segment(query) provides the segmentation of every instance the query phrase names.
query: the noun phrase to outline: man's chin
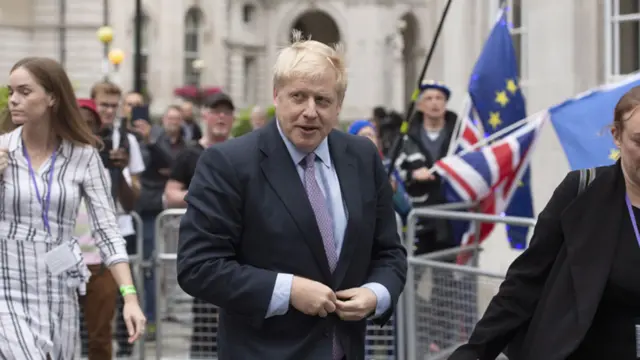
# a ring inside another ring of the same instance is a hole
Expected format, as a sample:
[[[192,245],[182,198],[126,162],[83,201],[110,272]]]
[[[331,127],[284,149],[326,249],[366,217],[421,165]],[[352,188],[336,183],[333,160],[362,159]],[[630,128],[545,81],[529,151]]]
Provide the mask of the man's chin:
[[[211,132],[212,137],[217,138],[228,138],[230,134],[230,131],[224,130],[215,130]]]

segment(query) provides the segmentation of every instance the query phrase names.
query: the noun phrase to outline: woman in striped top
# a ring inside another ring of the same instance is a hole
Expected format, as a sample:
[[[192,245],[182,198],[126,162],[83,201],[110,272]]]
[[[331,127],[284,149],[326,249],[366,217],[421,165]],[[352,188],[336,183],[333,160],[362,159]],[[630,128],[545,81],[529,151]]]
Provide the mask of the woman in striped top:
[[[134,341],[142,334],[146,321],[139,306],[133,285],[124,241],[118,231],[110,190],[111,185],[95,146],[101,146],[81,117],[70,81],[61,66],[53,60],[45,58],[24,58],[14,65],[9,76],[9,104],[0,117],[0,277],[0,358],[32,360],[73,360],[76,349],[78,325],[78,293],[83,294],[90,274],[83,260],[77,240],[72,236],[81,199],[86,202],[94,237],[100,250],[104,263],[108,265],[125,298],[124,316],[129,329],[130,341]]]

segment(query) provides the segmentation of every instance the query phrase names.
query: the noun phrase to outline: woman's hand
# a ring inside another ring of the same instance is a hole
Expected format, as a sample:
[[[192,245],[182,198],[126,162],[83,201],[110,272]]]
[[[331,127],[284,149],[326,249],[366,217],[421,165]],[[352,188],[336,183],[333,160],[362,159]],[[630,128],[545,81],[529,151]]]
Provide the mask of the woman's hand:
[[[129,336],[128,341],[131,344],[140,338],[144,333],[147,321],[141,309],[135,294],[125,296],[124,301],[123,316]]]

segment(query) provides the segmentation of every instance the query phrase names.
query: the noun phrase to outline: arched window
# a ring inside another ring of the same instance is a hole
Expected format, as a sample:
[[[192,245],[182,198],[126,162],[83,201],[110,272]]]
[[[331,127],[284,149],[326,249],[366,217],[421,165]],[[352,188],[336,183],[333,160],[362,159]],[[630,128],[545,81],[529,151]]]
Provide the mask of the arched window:
[[[186,12],[184,34],[185,38],[184,43],[184,79],[186,84],[198,86],[200,85],[200,69],[198,66],[194,67],[194,62],[200,59],[200,50],[203,19],[202,13],[198,7],[192,7]]]
[[[638,0],[605,0],[605,34],[604,38],[605,44],[605,77],[607,82],[615,81],[624,76],[640,70],[640,5]]]

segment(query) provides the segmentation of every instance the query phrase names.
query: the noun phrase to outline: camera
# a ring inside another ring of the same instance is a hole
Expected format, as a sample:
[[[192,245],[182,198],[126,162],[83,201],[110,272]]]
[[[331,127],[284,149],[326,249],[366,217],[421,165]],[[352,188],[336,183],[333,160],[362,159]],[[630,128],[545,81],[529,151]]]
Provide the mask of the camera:
[[[98,135],[101,139],[104,145],[99,154],[105,168],[110,169],[114,168],[113,162],[110,158],[110,152],[113,148],[113,129],[110,127],[104,127],[99,131]]]
[[[104,146],[99,154],[105,168],[110,169],[117,169],[110,157],[110,153],[114,148],[114,143],[113,138],[114,130],[113,127],[108,126],[104,126],[97,134],[103,142]],[[123,149],[128,152],[129,151],[127,130],[121,127],[115,130],[115,131],[119,131],[120,139],[118,148]]]
[[[388,154],[396,139],[400,134],[400,129],[403,121],[402,117],[399,113],[392,111],[384,116],[379,123],[379,127],[378,131],[382,149],[384,155],[388,155]]]

